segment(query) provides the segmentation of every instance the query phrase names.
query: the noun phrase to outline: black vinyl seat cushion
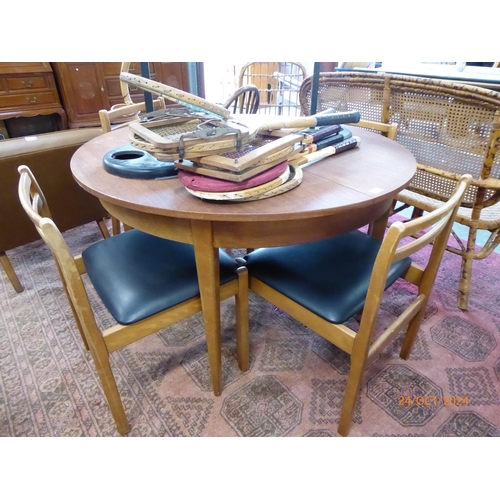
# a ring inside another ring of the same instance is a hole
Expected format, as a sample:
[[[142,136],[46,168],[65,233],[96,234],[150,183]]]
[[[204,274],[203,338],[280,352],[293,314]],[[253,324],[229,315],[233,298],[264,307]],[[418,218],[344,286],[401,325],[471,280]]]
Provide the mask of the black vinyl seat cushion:
[[[258,249],[245,256],[249,274],[331,323],[342,324],[362,309],[365,302],[372,270],[381,242],[359,231],[354,231],[347,234],[323,241],[283,247]],[[406,272],[411,264],[411,258],[406,258],[391,265],[386,285],[386,289]]]
[[[199,296],[199,287],[193,246],[161,238],[133,229],[97,242],[82,252],[82,257],[90,280],[103,303],[117,322],[126,325],[134,323],[194,297]],[[237,278],[236,270],[239,266],[226,252],[220,249],[220,280],[221,285]]]

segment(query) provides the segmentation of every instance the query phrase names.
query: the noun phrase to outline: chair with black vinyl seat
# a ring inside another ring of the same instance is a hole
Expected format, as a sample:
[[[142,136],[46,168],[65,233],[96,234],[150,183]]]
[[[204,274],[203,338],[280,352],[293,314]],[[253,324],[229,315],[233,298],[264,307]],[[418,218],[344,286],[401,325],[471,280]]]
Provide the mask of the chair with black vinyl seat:
[[[39,233],[52,252],[84,344],[91,354],[118,430],[122,434],[126,434],[130,428],[110,364],[110,353],[192,315],[202,310],[193,246],[156,237],[134,229],[95,243],[84,250],[81,256],[73,257],[63,237],[51,218],[46,201],[35,178],[27,166],[20,166],[19,195],[21,203]],[[240,368],[245,371],[249,366],[248,347],[248,317],[247,272],[245,267],[240,267],[228,254],[220,250],[220,300],[236,296],[237,344],[237,357]],[[116,321],[116,325],[101,331],[98,326],[81,275],[86,273],[102,302]]]
[[[226,101],[223,106],[233,112],[231,113],[250,114],[256,114],[259,108],[260,100],[260,96],[259,89],[254,85],[246,85],[236,90]]]
[[[452,197],[438,210],[409,222],[393,221],[382,242],[358,230],[327,240],[285,247],[257,249],[245,257],[249,274],[249,288],[350,355],[351,362],[338,429],[339,434],[348,435],[364,371],[386,345],[394,339],[403,328],[407,327],[400,356],[404,359],[408,357],[422,321],[458,207],[471,178],[468,174],[462,177]],[[415,298],[385,331],[374,338],[383,292],[400,278],[418,286]],[[433,244],[429,259],[424,265],[413,264],[410,256],[432,242]],[[359,318],[361,312],[358,333],[344,323],[352,317]],[[417,233],[423,234],[419,239],[410,238]]]

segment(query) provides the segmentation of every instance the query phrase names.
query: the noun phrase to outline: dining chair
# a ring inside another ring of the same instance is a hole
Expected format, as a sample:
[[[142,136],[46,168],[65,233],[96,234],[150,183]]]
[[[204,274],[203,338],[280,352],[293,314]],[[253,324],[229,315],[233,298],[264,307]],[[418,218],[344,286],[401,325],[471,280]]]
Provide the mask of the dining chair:
[[[99,111],[99,117],[103,133],[107,133],[116,128],[127,126],[130,121],[139,119],[139,114],[147,109],[145,102],[137,103],[133,104],[130,100],[130,103],[125,102],[112,106],[110,110],[103,109]],[[111,216],[112,232],[115,235],[121,233],[121,222],[115,217]],[[165,101],[161,96],[153,101],[153,106],[154,110],[165,109]],[[124,224],[123,225],[125,231],[131,229],[131,228]]]
[[[300,87],[307,74],[305,67],[300,62],[248,62],[241,67],[238,78],[238,86],[255,85],[259,89],[260,97],[259,112],[275,114],[296,116],[300,115],[299,93]]]
[[[129,426],[117,385],[110,364],[110,354],[115,351],[196,313],[202,311],[194,252],[193,246],[153,236],[134,229],[95,243],[85,249],[80,256],[73,257],[62,235],[52,220],[45,198],[36,180],[28,167],[23,165],[18,168],[20,176],[18,190],[21,204],[52,253],[84,344],[91,354],[118,431],[122,435],[129,431]],[[248,343],[248,281],[246,268],[241,266],[226,253],[220,249],[220,295],[222,301],[235,295],[236,303],[236,323],[237,357],[240,369],[245,371],[249,368]],[[86,273],[98,296],[116,322],[114,326],[100,330],[81,275]]]
[[[258,110],[260,102],[260,94],[258,88],[254,85],[246,85],[236,90],[227,100],[222,106],[233,111],[231,113],[250,114],[256,114]]]
[[[104,133],[109,132],[116,128],[127,126],[130,121],[139,119],[139,114],[147,109],[144,101],[139,103],[126,104],[124,103],[116,104],[109,110],[104,109],[99,111],[99,117],[102,129]],[[153,106],[154,110],[165,109],[165,101],[163,97],[159,97],[153,101]]]
[[[407,327],[400,355],[404,360],[408,358],[423,318],[458,207],[471,179],[470,174],[460,178],[453,195],[443,206],[431,213],[409,222],[396,221],[392,223],[382,241],[358,230],[326,240],[284,247],[257,249],[245,257],[249,274],[249,289],[270,302],[350,355],[350,368],[340,416],[338,431],[341,436],[348,435],[364,372],[380,353],[403,329]],[[417,286],[416,293],[411,302],[380,335],[377,323],[383,293],[400,278]],[[426,263],[413,263],[411,255],[433,242],[431,251]],[[345,322],[354,317],[359,320],[359,330],[351,329]],[[417,233],[423,234],[419,239],[410,238]]]

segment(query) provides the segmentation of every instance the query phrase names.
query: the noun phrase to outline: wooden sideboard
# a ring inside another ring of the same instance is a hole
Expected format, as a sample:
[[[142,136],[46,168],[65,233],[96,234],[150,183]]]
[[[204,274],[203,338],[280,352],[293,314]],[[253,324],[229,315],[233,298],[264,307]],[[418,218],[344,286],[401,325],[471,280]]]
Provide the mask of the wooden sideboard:
[[[59,62],[52,63],[64,108],[67,114],[69,128],[100,126],[98,112],[102,109],[110,109],[114,104],[123,103],[120,87],[119,75],[121,66],[120,62]],[[151,62],[150,67],[150,78],[185,91],[189,91],[189,84],[187,62]],[[136,102],[144,101],[144,94],[142,90],[137,88],[130,88],[130,96]],[[129,73],[140,74],[140,63],[130,63]]]
[[[3,127],[6,119],[36,117],[40,115],[56,115],[59,129],[67,129],[67,116],[62,106],[51,65],[47,62],[0,62],[0,123]]]

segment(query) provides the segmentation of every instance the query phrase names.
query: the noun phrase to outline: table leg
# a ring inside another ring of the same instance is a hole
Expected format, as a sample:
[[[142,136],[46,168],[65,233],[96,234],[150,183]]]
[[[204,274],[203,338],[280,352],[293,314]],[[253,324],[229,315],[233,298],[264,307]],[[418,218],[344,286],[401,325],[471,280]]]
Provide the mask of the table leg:
[[[210,370],[214,394],[220,396],[222,389],[221,340],[220,309],[220,283],[219,250],[213,246],[212,226],[210,221],[199,221],[193,220],[191,224],[198,277],[208,352]]]
[[[391,211],[391,207],[389,207],[387,211],[383,213],[383,214],[370,224],[369,229],[369,234],[373,237],[379,240],[383,240],[386,228],[387,228],[387,224]]]

